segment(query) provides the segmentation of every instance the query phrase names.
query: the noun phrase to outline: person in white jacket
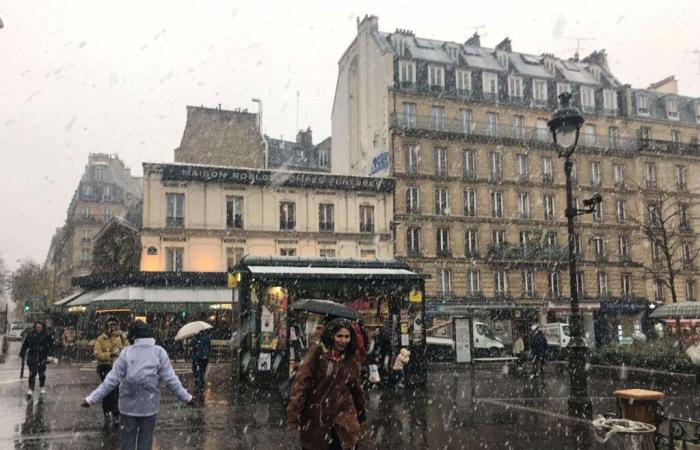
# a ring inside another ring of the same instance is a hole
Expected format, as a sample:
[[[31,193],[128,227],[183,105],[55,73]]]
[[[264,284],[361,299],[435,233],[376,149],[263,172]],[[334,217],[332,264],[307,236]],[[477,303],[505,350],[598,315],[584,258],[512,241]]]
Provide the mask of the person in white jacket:
[[[159,412],[161,393],[160,386],[163,381],[179,400],[189,405],[193,405],[193,397],[184,388],[174,371],[167,353],[162,347],[155,345],[152,328],[142,321],[136,320],[129,325],[128,338],[132,345],[123,349],[114,363],[112,369],[99,387],[84,399],[81,405],[87,408],[99,402],[114,389],[119,387],[119,402],[121,438],[121,450],[147,450],[152,448],[153,434],[157,416]]]

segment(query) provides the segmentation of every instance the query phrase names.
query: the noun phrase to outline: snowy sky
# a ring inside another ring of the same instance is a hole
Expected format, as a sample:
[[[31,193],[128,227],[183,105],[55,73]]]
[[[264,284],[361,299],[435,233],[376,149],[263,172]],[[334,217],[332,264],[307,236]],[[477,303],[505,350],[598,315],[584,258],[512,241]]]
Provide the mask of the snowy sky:
[[[612,69],[620,80],[639,88],[676,73],[682,94],[700,97],[700,59],[690,51],[700,48],[697,24],[700,8],[695,0],[669,2],[599,1],[457,2],[450,0],[380,2],[372,1],[332,2],[324,1],[186,1],[0,0],[0,18],[5,25],[0,31],[0,151],[2,155],[0,199],[0,254],[12,270],[20,259],[30,258],[43,263],[53,231],[64,222],[67,207],[90,152],[116,153],[139,175],[142,161],[170,162],[184,127],[186,105],[256,108],[252,96],[264,101],[264,127],[267,135],[293,137],[296,125],[296,91],[300,91],[300,125],[313,127],[315,142],[330,135],[330,118],[338,60],[356,34],[356,17],[375,13],[383,32],[407,27],[418,36],[463,42],[481,25],[482,45],[493,46],[509,35],[514,50],[538,54],[546,51],[566,58],[574,53],[576,36],[590,39],[581,41],[582,56],[594,49],[606,48]]]

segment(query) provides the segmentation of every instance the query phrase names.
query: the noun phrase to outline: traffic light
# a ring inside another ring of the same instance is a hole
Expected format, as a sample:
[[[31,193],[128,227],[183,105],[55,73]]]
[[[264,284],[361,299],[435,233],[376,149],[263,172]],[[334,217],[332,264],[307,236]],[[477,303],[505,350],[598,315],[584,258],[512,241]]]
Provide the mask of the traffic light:
[[[181,311],[181,316],[183,319],[186,318],[187,314],[188,313],[184,310]]]
[[[24,312],[27,313],[31,311],[31,307],[30,304],[26,303],[24,306]]]

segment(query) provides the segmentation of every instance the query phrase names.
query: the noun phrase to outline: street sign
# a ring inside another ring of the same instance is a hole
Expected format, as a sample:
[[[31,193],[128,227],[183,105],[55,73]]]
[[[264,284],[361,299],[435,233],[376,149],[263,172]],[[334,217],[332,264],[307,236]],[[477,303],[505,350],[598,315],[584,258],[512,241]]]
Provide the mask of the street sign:
[[[460,363],[469,363],[473,361],[472,346],[472,319],[468,318],[453,318],[453,325],[455,341],[455,362]]]

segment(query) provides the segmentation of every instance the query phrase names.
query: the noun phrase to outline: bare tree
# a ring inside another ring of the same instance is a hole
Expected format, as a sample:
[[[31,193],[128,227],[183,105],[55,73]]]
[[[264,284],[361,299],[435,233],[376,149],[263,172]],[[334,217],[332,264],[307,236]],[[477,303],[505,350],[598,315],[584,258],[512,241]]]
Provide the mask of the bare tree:
[[[678,297],[676,282],[684,271],[693,270],[693,264],[700,251],[695,242],[695,233],[693,229],[692,213],[699,204],[696,198],[685,191],[676,189],[674,184],[671,190],[668,186],[658,189],[650,190],[640,186],[641,200],[638,204],[637,214],[629,216],[629,220],[637,229],[633,242],[649,245],[652,258],[643,258],[639,261],[647,274],[651,275],[656,283],[660,283],[669,289],[672,303],[677,303]],[[677,317],[676,326],[680,331],[680,321]]]

